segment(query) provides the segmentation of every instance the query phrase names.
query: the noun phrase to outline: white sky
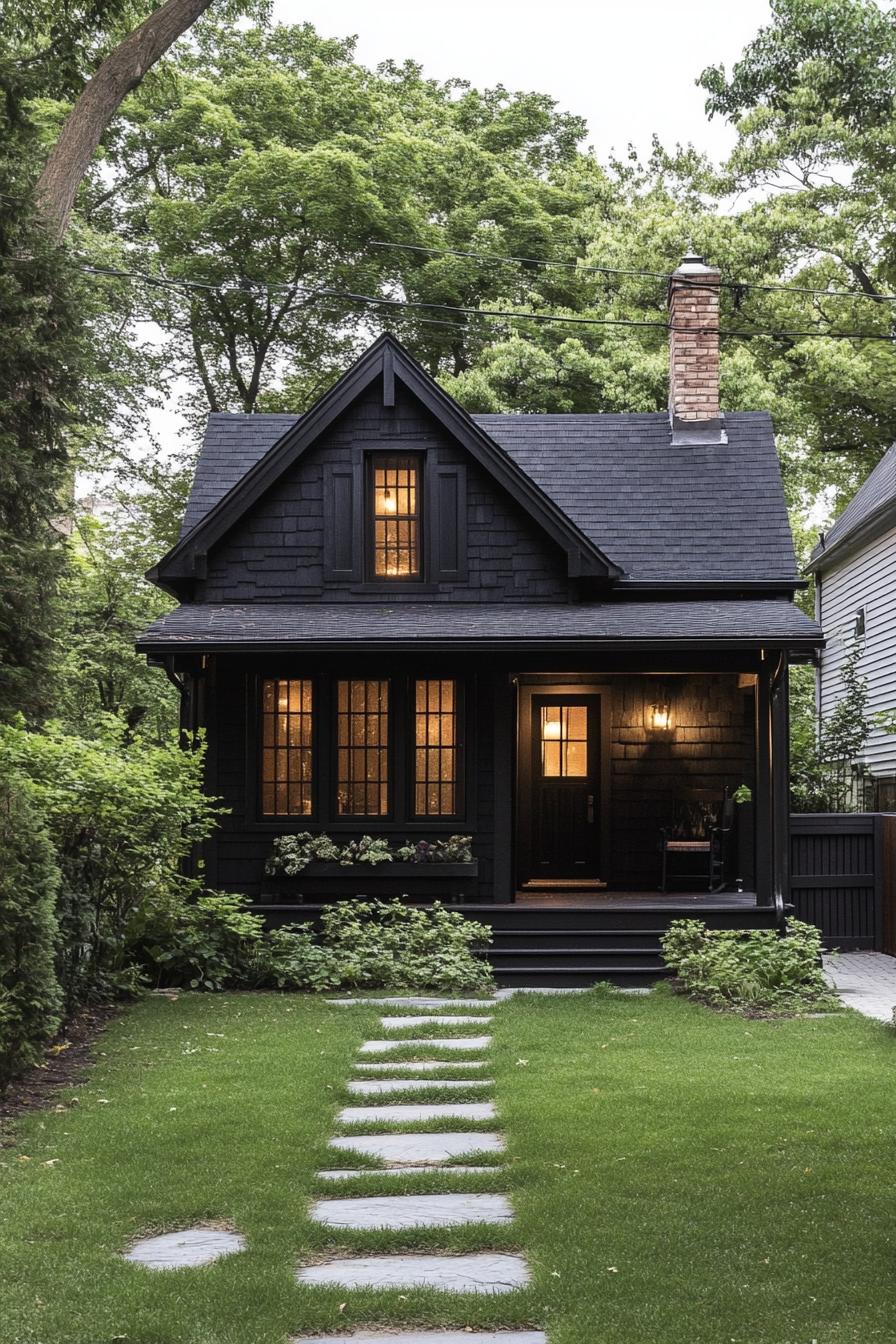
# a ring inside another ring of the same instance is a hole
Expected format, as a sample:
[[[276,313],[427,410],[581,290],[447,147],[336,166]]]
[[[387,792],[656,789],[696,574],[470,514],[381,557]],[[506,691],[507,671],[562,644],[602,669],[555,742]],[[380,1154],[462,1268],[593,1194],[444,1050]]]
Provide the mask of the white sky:
[[[386,59],[419,61],[427,77],[464,79],[481,88],[503,83],[508,89],[543,92],[555,97],[561,109],[583,116],[588,124],[588,141],[604,159],[612,148],[622,153],[630,141],[646,153],[655,130],[668,147],[689,142],[719,159],[732,147],[734,135],[725,122],[705,120],[703,92],[694,83],[705,66],[722,62],[729,68],[758,28],[770,20],[768,0],[591,0],[459,0],[438,6],[415,0],[274,0],[274,17],[281,22],[310,22],[326,37],[358,36],[357,59],[371,67]],[[150,415],[151,428],[164,452],[174,447],[183,429],[174,398],[167,408]]]
[[[697,147],[721,156],[733,142],[731,132],[719,121],[708,123],[703,112],[704,94],[693,83],[707,65],[722,62],[729,67],[758,28],[769,21],[770,5],[762,0],[560,0],[460,0],[438,5],[410,0],[274,0],[274,18],[286,22],[311,22],[323,36],[358,36],[357,58],[370,66],[387,59],[420,61],[427,76],[443,79],[459,76],[480,87],[502,83],[510,89],[550,93],[564,110],[586,117],[590,140],[603,158],[612,146],[621,151],[630,141],[645,150],[655,130],[666,144],[692,141]]]

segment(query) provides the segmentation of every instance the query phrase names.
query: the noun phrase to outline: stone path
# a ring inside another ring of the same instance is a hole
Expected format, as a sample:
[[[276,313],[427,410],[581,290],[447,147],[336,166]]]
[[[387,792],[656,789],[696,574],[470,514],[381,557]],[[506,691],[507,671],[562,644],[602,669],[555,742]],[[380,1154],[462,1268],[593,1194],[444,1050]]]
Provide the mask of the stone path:
[[[375,1332],[364,1331],[347,1335],[294,1339],[290,1344],[545,1344],[545,1334],[540,1331],[501,1331],[497,1332],[441,1331],[416,1330],[411,1332]]]
[[[126,1260],[157,1270],[162,1270],[201,1266],[245,1249],[245,1240],[234,1232],[212,1228],[197,1227],[138,1240],[124,1256]]]
[[[444,1121],[490,1122],[497,1117],[493,1102],[456,1102],[445,1096],[437,1101],[369,1104],[343,1107],[336,1119],[341,1126],[370,1125],[386,1132],[337,1134],[329,1142],[330,1150],[380,1161],[377,1168],[332,1167],[317,1174],[322,1181],[335,1182],[361,1179],[371,1194],[316,1198],[309,1213],[312,1220],[333,1229],[376,1231],[482,1225],[484,1248],[493,1244],[494,1227],[512,1224],[513,1212],[507,1195],[501,1191],[504,1167],[475,1165],[479,1154],[504,1152],[504,1136],[490,1129],[431,1129]],[[382,1031],[414,1030],[415,1038],[367,1040],[358,1048],[361,1057],[405,1050],[426,1056],[418,1060],[357,1061],[348,1091],[366,1098],[419,1090],[447,1093],[465,1088],[490,1089],[494,1082],[472,1072],[486,1067],[487,1059],[451,1060],[444,1056],[457,1050],[481,1055],[490,1047],[491,1037],[469,1034],[493,1020],[463,1011],[470,1007],[495,1009],[498,1001],[395,997],[384,999],[330,1000],[342,1006],[357,1004],[436,1010],[426,1015],[388,1014],[381,1019]],[[530,1271],[523,1256],[485,1249],[461,1254],[340,1254],[297,1270],[297,1282],[345,1289],[427,1289],[456,1294],[507,1294],[527,1285]],[[543,1331],[477,1330],[461,1326],[450,1329],[378,1329],[298,1340],[294,1344],[469,1344],[547,1344]],[[494,1190],[484,1194],[439,1189],[436,1193],[399,1195],[387,1193],[395,1175],[437,1174],[450,1186],[452,1175],[494,1173]],[[427,1033],[450,1024],[467,1034],[437,1037]],[[459,1078],[425,1077],[436,1070],[459,1072]],[[463,1319],[462,1295],[456,1313]]]
[[[481,1051],[487,1049],[491,1042],[491,1036],[471,1037],[382,1039],[366,1041],[360,1046],[360,1054],[382,1054],[400,1050],[405,1048],[418,1049],[425,1047],[437,1050]]]
[[[824,967],[830,981],[843,1003],[872,1018],[889,1023],[893,1022],[893,1011],[896,1006],[896,958],[873,950],[841,953],[824,959]]]

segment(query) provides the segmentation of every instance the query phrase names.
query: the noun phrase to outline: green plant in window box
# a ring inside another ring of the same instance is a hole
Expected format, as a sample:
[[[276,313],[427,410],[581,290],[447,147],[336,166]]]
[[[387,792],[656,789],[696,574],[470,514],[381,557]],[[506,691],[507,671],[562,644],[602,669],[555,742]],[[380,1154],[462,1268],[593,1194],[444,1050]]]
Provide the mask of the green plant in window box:
[[[365,834],[358,840],[348,842],[340,853],[338,861],[341,866],[350,866],[356,864],[367,864],[373,866],[393,860],[393,853],[388,841],[382,838],[377,839]]]
[[[292,835],[283,835],[275,838],[273,843],[274,851],[266,863],[266,873],[271,874],[299,875],[311,862],[337,862],[341,860],[342,850],[325,834],[316,835],[306,832],[302,832]]]

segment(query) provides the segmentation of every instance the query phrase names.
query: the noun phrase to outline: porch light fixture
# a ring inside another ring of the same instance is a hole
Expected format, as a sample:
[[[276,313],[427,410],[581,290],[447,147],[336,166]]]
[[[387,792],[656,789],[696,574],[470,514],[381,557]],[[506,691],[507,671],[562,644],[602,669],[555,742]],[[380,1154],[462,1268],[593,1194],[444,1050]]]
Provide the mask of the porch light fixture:
[[[671,710],[669,702],[665,699],[651,704],[649,712],[649,726],[655,731],[667,731],[672,727]]]

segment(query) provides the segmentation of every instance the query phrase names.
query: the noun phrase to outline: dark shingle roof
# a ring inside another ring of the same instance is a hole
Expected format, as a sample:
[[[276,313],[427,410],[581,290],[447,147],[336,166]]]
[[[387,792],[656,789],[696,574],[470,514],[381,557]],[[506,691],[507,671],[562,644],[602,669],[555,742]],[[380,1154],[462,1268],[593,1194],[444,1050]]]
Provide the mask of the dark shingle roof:
[[[564,643],[606,646],[637,644],[736,645],[784,644],[815,645],[821,642],[821,629],[788,600],[757,599],[724,601],[615,602],[574,605],[483,604],[440,604],[435,622],[432,605],[421,603],[382,605],[371,602],[352,604],[183,604],[155,622],[139,639],[138,647],[147,650],[191,646],[231,648],[247,644],[302,646],[387,645],[414,641],[416,648],[447,643],[492,647],[549,642],[553,650]]]
[[[819,543],[812,552],[811,561],[813,568],[824,568],[824,562],[829,554],[844,543],[877,514],[886,510],[887,506],[896,504],[896,443],[890,447],[825,535],[823,544]]]
[[[787,579],[797,574],[770,417],[764,413],[731,413],[726,416],[727,445],[672,447],[667,415],[663,413],[624,415],[482,415],[473,418],[592,541],[634,580],[740,580]],[[211,414],[184,520],[184,536],[298,420],[290,415],[239,415]]]

